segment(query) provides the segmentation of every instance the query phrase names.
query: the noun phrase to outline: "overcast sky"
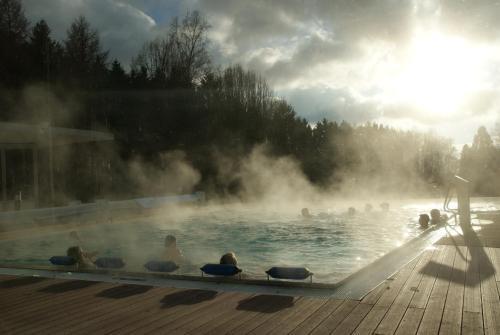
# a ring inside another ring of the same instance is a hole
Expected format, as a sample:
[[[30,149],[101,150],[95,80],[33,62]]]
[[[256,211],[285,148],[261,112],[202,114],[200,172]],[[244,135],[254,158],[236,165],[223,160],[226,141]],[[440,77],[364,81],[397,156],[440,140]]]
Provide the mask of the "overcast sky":
[[[456,144],[470,143],[477,127],[484,124],[491,130],[499,119],[500,95],[498,88],[500,77],[500,1],[484,0],[465,1],[445,0],[420,0],[406,1],[384,0],[189,0],[24,0],[25,13],[31,22],[44,18],[52,29],[55,38],[63,39],[70,24],[78,15],[84,15],[99,32],[103,47],[110,50],[111,57],[117,58],[124,64],[128,64],[144,42],[162,34],[173,16],[183,16],[187,10],[200,10],[207,18],[210,24],[211,51],[216,64],[225,65],[239,63],[245,67],[260,72],[272,86],[277,94],[287,99],[299,114],[313,123],[323,118],[357,123],[380,122],[401,128],[435,132],[453,138]]]

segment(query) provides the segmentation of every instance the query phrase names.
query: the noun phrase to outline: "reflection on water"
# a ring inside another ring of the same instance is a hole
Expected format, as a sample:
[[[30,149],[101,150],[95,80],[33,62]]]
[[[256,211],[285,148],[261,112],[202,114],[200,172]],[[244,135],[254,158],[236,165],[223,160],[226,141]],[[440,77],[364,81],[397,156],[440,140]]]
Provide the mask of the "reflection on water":
[[[360,208],[354,216],[347,216],[346,209],[324,208],[309,208],[313,218],[305,220],[299,217],[300,209],[292,213],[253,210],[211,209],[202,209],[175,222],[161,219],[146,219],[130,224],[93,226],[79,231],[85,249],[91,251],[98,250],[102,256],[122,256],[129,269],[143,271],[142,265],[151,259],[157,259],[163,255],[164,236],[171,233],[177,237],[178,245],[191,264],[180,268],[179,273],[199,274],[199,267],[204,263],[217,262],[222,254],[229,251],[235,251],[240,266],[249,277],[264,278],[264,271],[273,265],[296,266],[307,266],[314,274],[315,282],[335,282],[419,234],[418,214],[440,207],[441,200],[392,204],[389,212],[375,211],[366,214]],[[0,242],[0,259],[5,262],[48,265],[49,256],[65,254],[66,249],[72,242],[67,232],[13,241]],[[500,208],[498,197],[474,202],[473,207],[480,210],[495,210]]]

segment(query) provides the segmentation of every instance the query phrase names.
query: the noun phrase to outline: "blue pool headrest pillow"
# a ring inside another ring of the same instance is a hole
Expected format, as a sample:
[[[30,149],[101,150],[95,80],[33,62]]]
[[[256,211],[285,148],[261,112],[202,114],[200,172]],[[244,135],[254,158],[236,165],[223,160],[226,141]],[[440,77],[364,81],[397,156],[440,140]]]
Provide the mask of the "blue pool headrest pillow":
[[[77,261],[74,257],[68,256],[53,256],[48,260],[54,265],[66,265],[64,266],[74,265],[78,262]]]
[[[236,266],[231,264],[205,264],[204,266],[200,268],[200,270],[207,274],[211,275],[222,276],[232,276],[242,272],[242,270]]]
[[[308,278],[314,274],[304,267],[273,267],[265,272],[271,277],[279,279],[285,279],[302,280]]]
[[[157,272],[172,272],[178,269],[179,267],[175,262],[169,261],[163,261],[151,260],[144,265],[144,267],[150,271]]]
[[[121,258],[115,257],[101,257],[96,259],[95,264],[97,266],[100,268],[106,268],[117,269],[122,268],[126,265],[125,264]]]

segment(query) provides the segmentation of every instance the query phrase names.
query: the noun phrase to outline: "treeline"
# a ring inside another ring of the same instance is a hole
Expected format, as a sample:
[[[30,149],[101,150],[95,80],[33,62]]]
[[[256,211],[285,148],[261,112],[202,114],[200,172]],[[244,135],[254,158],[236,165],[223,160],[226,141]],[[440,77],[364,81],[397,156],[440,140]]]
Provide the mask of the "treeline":
[[[185,158],[202,176],[196,188],[221,194],[238,194],[241,185],[235,177],[230,184],[221,175],[220,157],[231,157],[233,162],[244,157],[257,145],[264,144],[270,155],[294,157],[309,180],[320,187],[332,189],[368,187],[378,191],[418,191],[434,195],[446,182],[446,178],[459,168],[472,178],[477,164],[484,164],[484,154],[471,154],[485,151],[483,143],[463,150],[462,159],[458,160],[451,141],[432,134],[396,130],[377,124],[354,125],[325,120],[313,125],[296,114],[292,106],[276,95],[261,76],[236,65],[222,69],[212,65],[208,50],[208,23],[199,12],[189,12],[183,19],[174,18],[164,36],[146,43],[126,70],[119,61],[110,59],[109,52],[102,49],[98,34],[84,17],[77,17],[68,29],[65,39],[57,41],[52,38],[49,26],[42,20],[31,25],[24,15],[21,2],[17,0],[0,0],[0,120],[38,123],[47,121],[57,126],[110,131],[115,135],[114,147],[82,146],[70,149],[58,168],[59,192],[84,200],[106,195],[119,196],[137,195],[140,191],[128,169],[128,163],[138,159],[160,169],[168,168],[159,153],[180,150],[187,154]],[[489,183],[478,182],[478,193]],[[238,163],[228,167],[237,175]],[[182,187],[164,192],[185,192]]]
[[[473,182],[472,188],[472,192],[477,195],[492,196],[500,196],[500,146],[495,146],[491,137],[485,127],[480,127],[474,137],[472,145],[464,145],[461,153],[459,171],[460,175]]]

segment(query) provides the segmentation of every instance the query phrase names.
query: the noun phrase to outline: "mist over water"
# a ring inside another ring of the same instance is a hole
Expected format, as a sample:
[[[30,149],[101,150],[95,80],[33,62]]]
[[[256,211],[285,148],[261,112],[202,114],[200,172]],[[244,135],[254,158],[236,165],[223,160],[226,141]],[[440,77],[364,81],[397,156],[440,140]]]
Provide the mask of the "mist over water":
[[[382,212],[374,200],[374,210],[366,214],[362,209],[366,202],[330,199],[330,207],[308,207],[314,218],[307,220],[300,216],[300,208],[279,208],[275,210],[255,204],[241,204],[211,205],[198,208],[172,207],[159,216],[139,219],[129,223],[101,224],[81,228],[77,230],[83,242],[82,247],[90,251],[98,250],[101,256],[122,257],[127,264],[126,271],[145,271],[143,266],[148,260],[162,259],[164,252],[164,236],[171,234],[177,237],[178,245],[188,261],[188,265],[182,265],[177,274],[199,275],[199,267],[207,263],[218,263],[220,256],[229,251],[236,252],[239,266],[249,278],[265,278],[264,271],[273,266],[305,266],[315,273],[315,281],[330,283],[336,282],[421,233],[418,224],[418,214],[428,212],[429,208],[439,208],[442,199],[391,201],[389,212]],[[49,265],[48,260],[51,256],[65,254],[66,248],[73,242],[66,231],[27,237],[0,243],[0,252],[3,263],[30,265]],[[473,207],[478,210],[500,210],[500,200],[496,198],[473,199]],[[347,214],[347,206],[353,206],[359,210],[353,217]]]

